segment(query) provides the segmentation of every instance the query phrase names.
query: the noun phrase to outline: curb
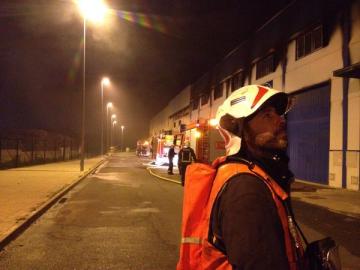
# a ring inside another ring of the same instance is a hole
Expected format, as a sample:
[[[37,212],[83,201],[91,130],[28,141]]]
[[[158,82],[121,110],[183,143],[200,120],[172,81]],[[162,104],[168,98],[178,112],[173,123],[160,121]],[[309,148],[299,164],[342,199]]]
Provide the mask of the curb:
[[[38,210],[37,210],[29,217],[20,224],[14,229],[6,236],[0,239],[0,251],[2,251],[10,242],[14,240],[22,233],[33,223],[40,217],[50,208],[56,203],[67,193],[89,175],[95,172],[99,166],[101,166],[107,160],[105,159],[100,160],[95,166],[89,169],[74,182],[67,187],[63,190],[61,190],[51,198],[40,206]]]
[[[150,174],[160,179],[171,182],[176,183],[181,185],[181,183],[182,182],[178,181],[168,178],[158,175],[153,172],[150,167],[145,168],[148,170]]]
[[[312,182],[308,181],[295,178],[295,182],[301,183],[304,184],[315,187],[321,189],[343,189],[341,188],[332,187],[328,185],[327,185],[314,182]]]

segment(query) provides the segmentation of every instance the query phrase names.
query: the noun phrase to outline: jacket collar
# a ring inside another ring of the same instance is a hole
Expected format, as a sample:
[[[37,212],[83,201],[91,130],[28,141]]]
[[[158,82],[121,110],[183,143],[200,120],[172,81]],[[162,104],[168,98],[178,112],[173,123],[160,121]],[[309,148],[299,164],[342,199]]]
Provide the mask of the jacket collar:
[[[234,155],[245,159],[249,161],[254,163],[259,166],[275,180],[286,192],[290,192],[290,184],[294,181],[294,177],[293,173],[289,170],[288,163],[289,163],[289,159],[286,152],[280,151],[275,151],[268,157],[256,157],[252,155],[252,154],[245,150],[240,150],[239,154]]]

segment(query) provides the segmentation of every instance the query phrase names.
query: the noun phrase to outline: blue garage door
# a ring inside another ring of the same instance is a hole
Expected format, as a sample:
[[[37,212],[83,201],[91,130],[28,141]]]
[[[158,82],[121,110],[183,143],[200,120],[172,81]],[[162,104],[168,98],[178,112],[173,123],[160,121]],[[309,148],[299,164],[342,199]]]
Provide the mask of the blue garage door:
[[[296,178],[324,184],[328,184],[329,141],[330,113],[330,87],[327,83],[326,85],[309,90],[296,95],[296,99],[294,107],[289,113],[287,117],[287,124],[289,143],[288,153],[290,158],[290,167]]]

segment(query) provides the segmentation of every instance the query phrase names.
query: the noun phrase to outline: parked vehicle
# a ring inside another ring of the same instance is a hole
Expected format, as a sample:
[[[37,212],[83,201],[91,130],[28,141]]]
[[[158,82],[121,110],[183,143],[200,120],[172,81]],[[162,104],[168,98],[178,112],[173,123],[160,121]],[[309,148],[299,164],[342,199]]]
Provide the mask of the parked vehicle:
[[[149,157],[151,152],[150,151],[150,145],[148,141],[146,140],[139,140],[137,141],[137,145],[136,152],[137,156],[145,157]]]

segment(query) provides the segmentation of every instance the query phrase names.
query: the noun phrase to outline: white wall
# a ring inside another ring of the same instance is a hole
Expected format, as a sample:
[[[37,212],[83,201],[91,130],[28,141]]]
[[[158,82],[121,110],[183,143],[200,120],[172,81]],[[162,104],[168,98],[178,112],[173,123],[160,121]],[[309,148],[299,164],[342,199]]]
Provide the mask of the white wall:
[[[342,78],[333,77],[331,81],[330,114],[330,143],[329,150],[330,148],[329,157],[329,185],[335,187],[342,187],[342,162],[343,134],[342,130],[343,122],[343,106],[342,108],[343,91]]]
[[[348,150],[346,159],[347,161],[347,178],[346,176],[347,187],[354,190],[359,190],[360,167],[360,152],[359,154],[360,146],[360,79],[350,79],[349,82],[348,105]],[[349,45],[351,62],[353,64],[360,62],[360,1],[354,1],[352,11],[352,28],[351,37]]]
[[[163,129],[167,130],[168,129],[169,129],[168,117],[169,115],[169,109],[167,105],[166,107],[153,117],[150,122],[150,127],[149,134],[150,136],[159,135],[159,131]]]
[[[328,46],[320,49],[300,59],[296,60],[296,41],[294,40],[290,42],[288,49],[288,60],[285,85],[286,92],[291,92],[303,88],[331,79],[333,76],[333,71],[342,68],[342,55],[341,50],[342,38],[340,28],[337,26],[334,32],[330,39]]]
[[[189,105],[190,101],[190,93],[191,85],[185,87],[181,92],[172,99],[170,101],[165,108],[164,108],[152,118],[150,122],[150,126],[149,135],[151,136],[155,135],[159,135],[159,131],[163,129],[166,130],[172,130],[174,121],[168,118],[173,114]],[[176,128],[178,131],[178,122],[180,119],[182,123],[187,123],[190,116],[186,116],[176,120]]]
[[[348,108],[348,142],[347,163],[347,187],[355,190],[359,190],[359,168],[360,164],[359,160],[360,140],[360,79],[350,79],[349,82]]]
[[[190,85],[186,87],[178,94],[172,99],[170,101],[167,106],[169,107],[170,115],[189,105],[190,101],[190,93],[191,87]]]

